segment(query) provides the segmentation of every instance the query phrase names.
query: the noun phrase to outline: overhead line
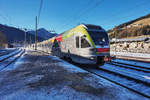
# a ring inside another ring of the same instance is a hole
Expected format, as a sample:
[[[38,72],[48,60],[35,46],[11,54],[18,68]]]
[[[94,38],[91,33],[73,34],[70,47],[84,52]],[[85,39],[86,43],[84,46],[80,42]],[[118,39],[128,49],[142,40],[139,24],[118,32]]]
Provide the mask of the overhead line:
[[[68,25],[72,20],[76,19],[79,15],[78,15],[75,13],[75,14],[73,17],[71,16],[70,15],[70,19],[66,21],[66,23],[62,25],[63,26],[59,28],[61,29]],[[89,8],[89,4],[90,5],[92,0],[89,0],[87,4],[86,4]],[[81,16],[81,11],[79,13]],[[83,6],[84,8],[86,7],[84,6]],[[81,10],[81,8],[78,9]],[[83,8],[82,11],[83,13]],[[75,16],[76,14],[77,16]]]
[[[84,14],[88,12],[88,14],[90,10],[91,12],[91,10],[96,8],[100,3],[101,2],[105,1],[104,0],[100,0],[96,2],[93,6],[89,7],[89,6],[85,9],[78,13],[80,14],[74,17],[69,21],[66,21],[68,22],[61,27],[62,28],[63,28],[68,25],[71,25],[69,23],[74,20],[80,19],[83,15]],[[90,3],[92,2],[88,2],[88,6]],[[89,0],[92,1],[94,0]]]
[[[38,25],[39,23],[40,17],[42,8],[43,2],[43,0],[41,0],[40,3],[40,7],[38,13]]]

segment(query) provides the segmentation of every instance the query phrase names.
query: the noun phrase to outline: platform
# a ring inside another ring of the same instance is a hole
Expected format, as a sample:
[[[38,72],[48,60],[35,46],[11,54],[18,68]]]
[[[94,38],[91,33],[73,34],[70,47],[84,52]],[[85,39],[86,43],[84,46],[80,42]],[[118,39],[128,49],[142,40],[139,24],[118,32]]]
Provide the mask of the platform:
[[[149,100],[145,98],[120,86],[117,85],[97,76],[79,68],[79,67],[75,66],[64,61],[56,57],[49,55],[45,53],[32,51],[28,50],[20,59],[18,59],[16,63],[10,66],[10,70],[9,68],[1,72],[0,73],[0,100]]]

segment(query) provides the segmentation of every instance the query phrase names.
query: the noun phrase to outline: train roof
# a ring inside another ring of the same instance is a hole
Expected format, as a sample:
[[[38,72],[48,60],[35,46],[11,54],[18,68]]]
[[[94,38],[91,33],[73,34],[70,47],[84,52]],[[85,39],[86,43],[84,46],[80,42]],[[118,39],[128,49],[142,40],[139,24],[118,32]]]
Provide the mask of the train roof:
[[[100,26],[91,24],[82,24],[80,25],[89,30],[102,30],[104,29]]]

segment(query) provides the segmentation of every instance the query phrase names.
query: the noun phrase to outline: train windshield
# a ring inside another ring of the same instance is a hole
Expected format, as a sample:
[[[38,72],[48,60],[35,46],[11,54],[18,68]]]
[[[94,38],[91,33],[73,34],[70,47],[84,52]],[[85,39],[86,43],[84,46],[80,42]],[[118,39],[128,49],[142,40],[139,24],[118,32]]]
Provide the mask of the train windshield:
[[[92,39],[96,46],[97,45],[108,45],[109,43],[109,41],[107,33],[104,31],[100,32],[102,31],[88,31],[88,32],[90,35]]]

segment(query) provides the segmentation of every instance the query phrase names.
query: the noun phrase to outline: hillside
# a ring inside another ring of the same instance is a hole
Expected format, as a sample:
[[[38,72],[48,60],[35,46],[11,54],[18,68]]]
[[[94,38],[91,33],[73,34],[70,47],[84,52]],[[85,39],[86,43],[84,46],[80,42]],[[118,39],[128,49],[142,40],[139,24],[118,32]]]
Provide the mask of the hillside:
[[[110,30],[108,30],[108,31],[110,38],[115,38],[115,34],[113,33],[116,33],[116,37],[119,38],[127,38],[141,36],[150,35],[150,14],[149,14],[145,16],[143,16],[141,17],[131,21],[121,24],[118,26]]]

